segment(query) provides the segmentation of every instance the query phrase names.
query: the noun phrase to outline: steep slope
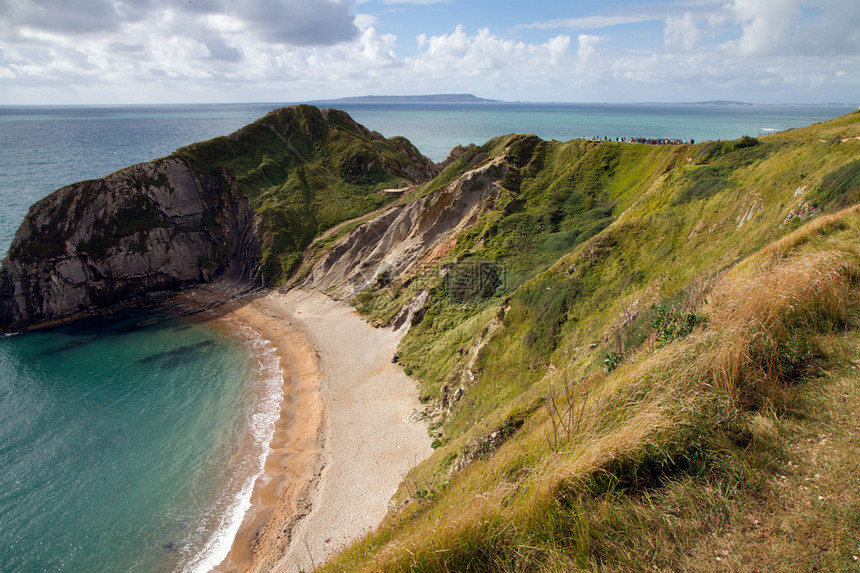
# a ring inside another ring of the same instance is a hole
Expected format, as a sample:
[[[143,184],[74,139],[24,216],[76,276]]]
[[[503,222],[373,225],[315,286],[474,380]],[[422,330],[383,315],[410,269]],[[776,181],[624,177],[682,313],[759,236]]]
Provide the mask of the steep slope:
[[[507,163],[496,159],[459,177],[450,185],[434,191],[410,203],[393,207],[382,215],[362,225],[327,252],[314,267],[305,283],[305,287],[321,289],[340,297],[350,298],[378,282],[398,280],[427,268],[447,254],[446,245],[452,246],[456,234],[474,225],[482,215],[494,206],[500,191],[499,182],[509,171]]]
[[[248,284],[280,283],[300,260],[302,251],[316,234],[343,220],[368,212],[392,199],[382,192],[385,187],[430,179],[436,167],[403,138],[387,139],[356,124],[343,112],[300,106],[278,110],[233,134],[183,148],[168,157],[121,170],[104,178],[63,187],[32,207],[14,239],[0,275],[0,329],[17,329],[41,322],[141,301],[159,291],[176,289],[225,277]]]
[[[860,381],[850,369],[842,387],[834,390],[826,372],[841,373],[859,355],[857,306],[860,269],[860,156],[860,112],[827,123],[763,138],[674,146],[581,142],[543,142],[531,136],[502,137],[467,153],[417,192],[425,213],[445,194],[461,194],[468,180],[492,165],[482,206],[425,240],[400,239],[377,251],[378,221],[358,226],[335,243],[312,270],[310,282],[349,297],[368,318],[383,323],[400,320],[407,308],[413,325],[399,348],[404,369],[420,379],[438,451],[404,480],[397,506],[382,529],[329,566],[331,570],[506,571],[541,570],[711,570],[718,561],[695,552],[746,522],[738,512],[760,499],[778,505],[780,474],[792,446],[784,429],[793,415],[807,416],[809,433],[824,413],[809,408],[810,389],[856,397]],[[849,510],[823,495],[814,508],[823,552],[812,561],[801,555],[802,545],[784,546],[786,570],[795,562],[832,569],[852,564],[849,548],[860,542],[860,521],[842,519],[860,510],[859,496],[844,494]],[[434,217],[410,219],[417,228],[432,228]],[[856,474],[842,490],[857,491]],[[750,564],[766,559],[750,553]],[[857,467],[849,458],[840,467]],[[743,569],[744,555],[733,560]]]

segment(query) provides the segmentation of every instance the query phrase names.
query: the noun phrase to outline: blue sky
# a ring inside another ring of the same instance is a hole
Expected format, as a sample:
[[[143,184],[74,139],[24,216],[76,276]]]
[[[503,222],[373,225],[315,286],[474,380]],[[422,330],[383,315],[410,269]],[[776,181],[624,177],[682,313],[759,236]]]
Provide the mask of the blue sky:
[[[860,102],[860,0],[605,0],[597,2],[531,0],[0,0],[0,104],[83,104],[181,102],[290,102],[373,94],[473,93],[482,97],[513,101],[612,102],[734,100],[768,103]]]

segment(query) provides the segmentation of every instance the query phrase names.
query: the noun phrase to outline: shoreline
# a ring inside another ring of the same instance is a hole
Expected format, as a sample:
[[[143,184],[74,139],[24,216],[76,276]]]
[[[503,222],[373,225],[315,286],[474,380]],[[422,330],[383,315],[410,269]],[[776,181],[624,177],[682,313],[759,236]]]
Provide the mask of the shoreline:
[[[376,527],[388,512],[388,503],[408,470],[433,453],[425,426],[414,414],[420,407],[417,385],[389,360],[405,332],[374,328],[362,320],[351,307],[315,291],[292,290],[284,294],[273,291],[243,296],[209,309],[202,319],[236,337],[240,328],[249,328],[270,345],[279,360],[283,379],[283,400],[262,473],[255,481],[250,506],[244,517],[226,558],[212,570],[220,572],[247,571],[304,571],[319,566],[340,549]],[[193,306],[205,303],[210,295],[219,300],[223,293],[203,288],[182,294],[181,300]]]

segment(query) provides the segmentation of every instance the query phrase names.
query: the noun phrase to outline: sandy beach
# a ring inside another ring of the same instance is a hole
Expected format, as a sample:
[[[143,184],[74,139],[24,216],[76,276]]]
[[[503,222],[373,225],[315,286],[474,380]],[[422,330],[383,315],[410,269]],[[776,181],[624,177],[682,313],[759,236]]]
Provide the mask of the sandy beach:
[[[273,292],[226,303],[215,310],[219,327],[230,329],[242,325],[253,329],[274,347],[284,372],[284,400],[264,472],[255,487],[251,506],[228,556],[216,571],[312,571],[344,546],[376,527],[388,510],[388,503],[408,470],[433,453],[425,424],[414,415],[420,408],[416,383],[390,360],[404,332],[374,328],[363,321],[351,307],[315,291],[294,290],[284,294]],[[198,302],[207,294],[198,291]]]

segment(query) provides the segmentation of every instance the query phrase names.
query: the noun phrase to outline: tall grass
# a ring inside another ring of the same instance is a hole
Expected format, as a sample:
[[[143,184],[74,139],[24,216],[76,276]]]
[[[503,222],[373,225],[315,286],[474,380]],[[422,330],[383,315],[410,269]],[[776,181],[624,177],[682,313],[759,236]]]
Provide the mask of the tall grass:
[[[748,276],[726,278],[717,285],[711,295],[710,310],[711,322],[709,347],[695,361],[686,375],[729,395],[747,407],[783,404],[791,383],[810,369],[821,356],[814,339],[816,335],[829,333],[845,327],[851,318],[850,292],[857,275],[856,267],[842,252],[826,251],[779,261]]]

